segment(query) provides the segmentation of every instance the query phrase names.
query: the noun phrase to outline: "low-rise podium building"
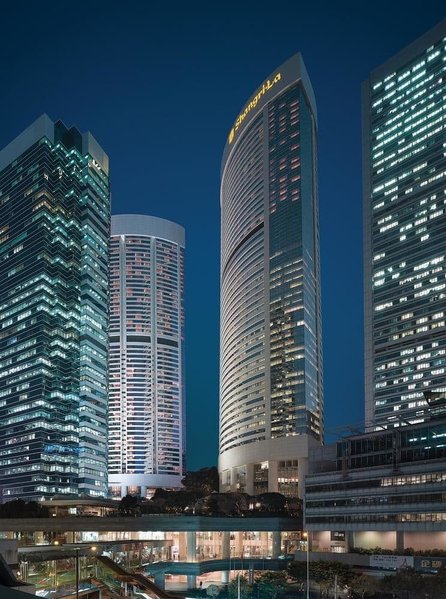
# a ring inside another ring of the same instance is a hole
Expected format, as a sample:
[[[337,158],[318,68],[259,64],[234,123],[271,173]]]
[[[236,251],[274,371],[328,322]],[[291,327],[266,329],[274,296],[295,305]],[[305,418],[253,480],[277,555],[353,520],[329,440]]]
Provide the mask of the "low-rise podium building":
[[[304,510],[305,527],[312,532],[313,549],[344,552],[354,548],[368,549],[378,547],[400,551],[409,547],[415,550],[446,549],[446,418],[413,425],[352,436],[314,452],[310,464],[310,473],[306,478]]]

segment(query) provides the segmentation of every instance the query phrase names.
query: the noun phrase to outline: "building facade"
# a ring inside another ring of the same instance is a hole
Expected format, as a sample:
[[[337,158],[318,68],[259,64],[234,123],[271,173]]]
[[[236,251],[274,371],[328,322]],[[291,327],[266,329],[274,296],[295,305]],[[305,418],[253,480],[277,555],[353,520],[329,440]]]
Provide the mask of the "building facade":
[[[0,485],[2,500],[19,498],[32,499],[49,497],[55,494],[84,493],[95,497],[107,494],[107,390],[108,256],[110,217],[110,203],[107,156],[90,133],[81,134],[75,127],[69,129],[60,121],[54,123],[44,114],[0,152],[0,343]]]
[[[221,326],[219,467],[222,491],[238,490],[256,494],[267,491],[278,491],[286,495],[298,496],[298,480],[303,480],[309,445],[320,443],[323,433],[323,409],[317,174],[316,166],[317,122],[314,94],[301,55],[295,55],[281,66],[256,90],[235,121],[224,150],[221,178]]]
[[[310,461],[310,473],[306,478],[304,512],[305,526],[313,535],[313,550],[344,552],[353,549],[372,549],[378,547],[401,552],[408,547],[418,551],[437,548],[444,551],[446,547],[446,512],[444,499],[446,491],[446,418],[431,419],[419,424],[399,427],[348,437],[314,452]]]
[[[442,22],[372,73],[363,90],[364,165],[365,297],[365,366],[366,424],[369,430],[423,421],[428,408],[423,395],[424,391],[444,392],[446,388],[446,279],[446,163],[445,144],[446,110],[446,20]]]
[[[94,559],[104,553],[117,563],[151,576],[159,588],[178,589],[206,588],[209,584],[226,584],[247,570],[252,581],[255,571],[274,570],[285,570],[296,549],[299,545],[301,536],[296,519],[288,517],[262,516],[249,518],[241,517],[203,517],[180,514],[160,514],[130,518],[126,517],[104,517],[91,514],[87,517],[71,513],[71,517],[64,516],[41,519],[0,519],[0,545],[6,546],[12,554],[11,544],[20,539],[21,546],[15,556],[25,582],[33,565],[43,561],[73,559],[72,543],[77,545],[81,558]],[[81,562],[80,573],[81,579],[91,578],[91,573]],[[51,586],[51,579],[46,579],[47,585]],[[55,547],[54,540],[60,543]]]
[[[159,487],[170,488],[180,487],[184,472],[185,439],[184,434],[184,410],[185,406],[184,385],[184,258],[185,238],[184,229],[175,223],[154,217],[138,215],[112,216],[111,248],[110,335],[109,436],[109,488],[114,497],[124,496],[128,493],[146,496],[148,490]]]

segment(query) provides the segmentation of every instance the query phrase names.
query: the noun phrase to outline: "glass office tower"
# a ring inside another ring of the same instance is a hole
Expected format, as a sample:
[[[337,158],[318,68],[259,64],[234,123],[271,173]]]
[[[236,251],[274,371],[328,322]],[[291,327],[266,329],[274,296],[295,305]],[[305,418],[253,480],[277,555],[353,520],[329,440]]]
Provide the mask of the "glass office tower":
[[[75,127],[69,129],[60,121],[54,123],[44,114],[0,152],[0,363],[0,486],[2,499],[50,497],[55,494],[85,493],[95,497],[107,494],[107,340],[108,318],[108,251],[110,216],[110,202],[108,176],[108,158],[90,133],[81,134]]]
[[[157,487],[172,488],[180,487],[184,472],[184,408],[185,404],[184,387],[184,258],[185,238],[184,229],[175,223],[155,217],[139,215],[112,216],[111,255],[109,429],[109,485],[112,495],[117,497],[132,494],[145,496]]]
[[[221,336],[219,467],[222,491],[235,490],[256,493],[274,491],[296,496],[306,468],[309,445],[320,443],[323,433],[323,410],[318,205],[316,158],[317,134],[316,108],[313,91],[301,55],[295,55],[273,72],[246,103],[232,127],[223,155],[221,186]]]
[[[364,164],[365,298],[365,363],[366,427],[370,429],[421,422],[427,413],[424,391],[446,391],[446,260],[446,22],[445,20],[372,73],[363,90]]]

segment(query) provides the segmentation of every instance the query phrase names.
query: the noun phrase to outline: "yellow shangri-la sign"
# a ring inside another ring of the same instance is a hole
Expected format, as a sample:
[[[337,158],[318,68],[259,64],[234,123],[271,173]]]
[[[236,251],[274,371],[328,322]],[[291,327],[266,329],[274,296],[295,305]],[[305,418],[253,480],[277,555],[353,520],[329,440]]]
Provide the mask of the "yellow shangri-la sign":
[[[235,137],[235,134],[244,120],[251,110],[255,108],[257,104],[263,95],[267,92],[277,83],[281,80],[281,74],[279,71],[274,77],[271,82],[269,79],[264,83],[257,93],[247,105],[237,118],[234,125],[231,130],[228,139],[230,145]]]

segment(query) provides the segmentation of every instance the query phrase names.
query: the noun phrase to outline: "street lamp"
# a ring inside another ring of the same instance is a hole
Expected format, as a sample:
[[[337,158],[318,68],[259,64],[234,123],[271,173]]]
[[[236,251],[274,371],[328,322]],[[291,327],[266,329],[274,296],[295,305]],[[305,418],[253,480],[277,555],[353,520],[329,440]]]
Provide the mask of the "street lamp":
[[[75,584],[76,588],[76,599],[79,599],[79,577],[80,579],[79,572],[79,552],[82,547],[76,547],[74,548],[75,554],[75,574],[76,580]],[[94,554],[97,550],[97,546],[92,546],[89,548]]]
[[[307,599],[310,599],[310,571],[309,564],[310,566],[309,553],[309,532],[307,531],[303,533],[303,535],[306,540],[306,595]]]
[[[60,545],[59,541],[55,540],[53,544],[60,547],[60,549],[69,549],[74,550],[75,564],[75,595],[76,599],[79,599],[80,570],[80,565],[79,554],[80,550],[89,547],[84,547],[80,546],[76,547],[64,547],[64,545]],[[98,546],[90,546],[89,549],[94,553],[96,553]],[[57,565],[56,567],[55,573],[56,581],[56,589],[57,587]],[[55,559],[55,564],[57,561]]]
[[[97,546],[93,546],[92,545],[91,550],[95,555],[95,559],[94,564],[95,562],[95,577],[97,580],[98,576],[98,566],[96,554],[97,548],[98,550]],[[141,560],[140,561],[141,563]]]
[[[76,595],[76,599],[79,599],[79,553],[80,549],[81,548],[77,547],[73,550],[75,550],[75,581]]]
[[[53,559],[54,571],[54,585],[57,592],[58,583],[57,576],[57,559],[55,559],[54,561]],[[59,541],[57,540],[55,540],[52,545],[59,546]]]

